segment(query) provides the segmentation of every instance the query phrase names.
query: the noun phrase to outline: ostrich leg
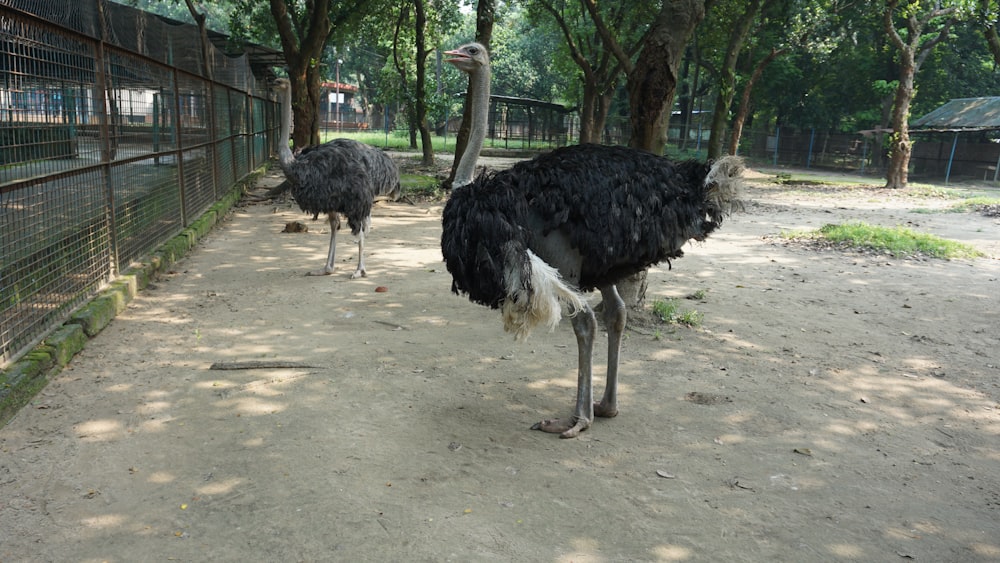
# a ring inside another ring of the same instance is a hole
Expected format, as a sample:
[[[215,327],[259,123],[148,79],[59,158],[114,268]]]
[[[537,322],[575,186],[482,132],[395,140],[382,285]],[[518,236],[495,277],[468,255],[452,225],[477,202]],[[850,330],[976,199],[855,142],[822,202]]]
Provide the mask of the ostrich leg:
[[[589,305],[585,309],[578,312],[572,319],[572,324],[577,339],[578,349],[578,383],[576,404],[573,416],[568,419],[548,419],[535,424],[532,428],[551,433],[559,433],[561,438],[572,438],[577,436],[583,431],[590,427],[594,416],[594,410],[592,380],[592,357],[594,338],[597,328],[596,317]]]
[[[364,263],[364,242],[366,235],[370,229],[371,220],[370,216],[365,219],[363,225],[358,234],[358,265],[356,271],[351,275],[351,279],[356,279],[360,277],[366,277],[367,274]]]
[[[624,302],[618,293],[615,285],[600,288],[604,306],[604,319],[608,334],[608,358],[606,384],[601,402],[594,405],[595,416],[606,417],[613,417],[618,415],[617,402],[617,390],[619,359],[623,332],[626,324],[627,312]]]
[[[605,309],[604,319],[608,332],[608,359],[606,385],[602,399],[599,403],[593,402],[592,369],[592,355],[594,338],[597,328],[595,316],[591,308],[579,312],[571,319],[578,344],[578,385],[576,405],[573,417],[569,420],[555,419],[542,420],[531,428],[552,433],[559,433],[561,438],[574,438],[591,425],[595,415],[608,418],[617,416],[617,389],[620,348],[627,316],[625,305],[614,285],[600,288]]]
[[[335,268],[336,240],[336,235],[337,231],[340,227],[340,221],[339,216],[335,213],[329,213],[328,218],[331,231],[327,262],[324,268],[307,273],[310,276],[316,276],[329,275],[333,273]]]

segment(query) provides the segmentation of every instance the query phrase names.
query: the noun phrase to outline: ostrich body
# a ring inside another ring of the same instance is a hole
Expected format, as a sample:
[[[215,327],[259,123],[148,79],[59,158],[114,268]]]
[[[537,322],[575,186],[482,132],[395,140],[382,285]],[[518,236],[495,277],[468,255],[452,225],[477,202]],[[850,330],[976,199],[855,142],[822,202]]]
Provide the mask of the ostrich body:
[[[282,97],[282,117],[277,159],[290,185],[291,193],[302,211],[312,214],[314,220],[321,214],[326,214],[330,225],[330,243],[326,264],[322,269],[309,272],[308,275],[330,275],[335,269],[336,234],[340,227],[340,214],[345,216],[354,236],[358,237],[358,265],[351,278],[365,277],[367,273],[364,262],[364,240],[371,227],[371,211],[376,198],[398,199],[400,191],[399,170],[389,156],[377,148],[349,139],[336,139],[320,145],[310,146],[293,155],[289,147],[291,115],[291,95],[289,81],[280,78],[276,85]]]
[[[458,165],[453,191],[443,213],[442,253],[453,279],[452,291],[467,295],[471,301],[501,310],[505,329],[521,340],[536,326],[553,327],[559,323],[564,305],[569,311],[578,346],[578,382],[575,408],[571,418],[543,420],[532,427],[570,438],[589,428],[595,416],[612,417],[618,415],[617,396],[619,353],[626,320],[626,308],[615,283],[652,265],[683,256],[682,246],[690,240],[704,240],[736,205],[743,167],[741,160],[730,156],[710,165],[693,161],[677,162],[635,149],[588,144],[564,147],[501,171],[472,176],[484,135],[489,92],[489,62],[486,48],[475,43],[448,52],[449,62],[470,75],[470,102],[474,107],[469,146]],[[601,402],[593,402],[592,354],[597,325],[595,314],[580,292],[599,289],[604,303],[603,319],[608,332],[608,360],[606,384]]]

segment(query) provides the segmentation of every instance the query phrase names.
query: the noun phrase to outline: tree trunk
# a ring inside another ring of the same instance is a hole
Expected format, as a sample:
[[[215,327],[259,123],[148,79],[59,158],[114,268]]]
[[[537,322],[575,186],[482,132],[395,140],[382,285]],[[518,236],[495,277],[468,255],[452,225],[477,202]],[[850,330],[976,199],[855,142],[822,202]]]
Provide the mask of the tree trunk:
[[[914,91],[914,79],[916,68],[913,53],[907,49],[903,49],[900,54],[900,77],[894,98],[891,121],[892,132],[889,147],[889,161],[886,178],[886,188],[900,189],[907,187],[909,161],[912,150],[908,129],[909,110]]]
[[[595,142],[601,142],[604,136],[607,124],[607,120],[614,96],[613,93],[614,88],[609,92],[598,96],[596,111],[594,117],[594,122],[593,126],[595,133]]]
[[[911,65],[910,73],[903,72],[900,84],[897,90],[893,110],[891,139],[889,149],[890,155],[886,178],[886,188],[895,189],[901,189],[906,187],[908,182],[908,169],[912,148],[908,131],[908,120],[910,103],[913,93],[913,74]],[[910,77],[907,81],[906,76]]]
[[[648,33],[635,65],[628,75],[627,88],[629,93],[630,119],[632,135],[628,146],[661,154],[665,145],[668,121],[678,81],[678,72],[684,51],[696,27],[706,16],[706,5],[712,0],[676,0],[664,2],[658,15]]]
[[[731,30],[729,41],[720,71],[719,87],[712,119],[707,155],[710,160],[722,156],[725,142],[724,133],[735,94],[736,74],[736,66],[739,55],[750,29],[760,10],[762,0],[749,0],[743,13],[738,17]]]
[[[990,24],[984,31],[984,35],[986,38],[988,46],[994,60],[994,64],[1000,65],[1000,37],[994,24]]]
[[[297,76],[290,73],[290,80],[293,114],[292,135],[291,133],[292,146],[297,149],[316,144],[312,136],[312,122],[316,120],[315,109],[309,91],[309,86],[307,78],[301,75]]]
[[[704,19],[710,0],[665,0],[656,20],[648,33],[634,68],[629,72],[627,86],[630,104],[632,135],[628,146],[662,154],[666,141],[666,131],[678,80],[678,72],[685,49],[698,24]],[[628,308],[640,309],[645,299],[647,271],[643,271],[619,283],[618,288]]]
[[[919,2],[907,2],[902,12],[907,30],[905,39],[897,30],[894,18],[900,0],[887,0],[883,13],[883,24],[886,33],[898,52],[900,71],[899,83],[896,89],[892,114],[892,137],[890,143],[890,161],[887,173],[886,187],[895,189],[907,187],[908,169],[912,146],[908,131],[909,110],[915,92],[914,77],[923,62],[935,46],[948,38],[950,29],[958,21],[954,15],[958,8],[954,6],[944,7],[939,3],[923,4],[929,9],[923,13]],[[930,41],[921,38],[928,26],[939,21],[936,34]]]
[[[589,85],[584,84],[583,97],[580,112],[580,126],[579,143],[584,143],[599,142],[601,137],[600,131],[595,130],[596,126],[596,118],[598,98],[596,90]]]
[[[426,48],[425,33],[427,23],[423,0],[414,0],[415,8],[416,64],[416,119],[419,130],[422,150],[422,165],[433,165],[434,159],[433,144],[427,118],[427,111],[425,95],[426,91],[426,62],[429,52]]]
[[[648,283],[648,270],[643,270],[621,281],[616,286],[621,297],[627,306],[635,310],[639,310],[643,308],[645,304],[645,300]]]
[[[997,26],[998,22],[995,16],[984,24],[983,33],[990,51],[994,60],[994,65],[1000,65],[1000,35],[998,35]],[[990,5],[990,0],[979,0],[979,12],[982,14],[991,14]]]
[[[734,155],[738,154],[738,149],[744,125],[749,114],[751,93],[754,86],[762,74],[763,70],[779,55],[787,51],[787,49],[782,49],[772,48],[771,52],[757,64],[743,91],[738,111],[733,123],[730,139],[728,154]]]
[[[332,30],[332,22],[328,16],[330,9],[329,0],[317,0],[308,6],[313,11],[304,20],[309,22],[308,27],[299,27],[297,22],[292,20],[292,12],[285,0],[269,0],[269,6],[277,28],[290,80],[293,111],[293,145],[297,148],[319,143],[319,126],[317,116],[320,100],[320,88],[321,78],[318,65],[314,64],[320,57]]]
[[[317,65],[310,65],[307,71],[306,89],[308,102],[306,107],[303,108],[303,115],[306,120],[308,125],[305,129],[308,133],[308,145],[315,145],[320,144],[320,122],[318,114],[320,106],[322,102],[321,87],[322,81],[322,73]]]
[[[697,78],[697,67],[695,70],[695,76],[692,78],[693,54],[693,47],[689,46],[686,50],[681,69],[681,89],[679,97],[678,108],[681,120],[677,142],[677,148],[682,151],[686,150],[688,140],[690,133],[690,127],[692,122],[694,99],[693,93],[696,86]]]

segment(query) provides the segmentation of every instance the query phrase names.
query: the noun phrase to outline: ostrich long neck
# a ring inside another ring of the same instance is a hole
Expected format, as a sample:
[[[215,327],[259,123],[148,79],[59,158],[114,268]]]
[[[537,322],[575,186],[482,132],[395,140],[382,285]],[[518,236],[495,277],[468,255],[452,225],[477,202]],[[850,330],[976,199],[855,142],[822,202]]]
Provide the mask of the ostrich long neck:
[[[475,72],[470,74],[468,91],[471,114],[470,132],[467,144],[459,162],[453,182],[453,188],[461,187],[472,182],[479,155],[486,135],[489,109],[491,72],[489,65],[485,65]]]
[[[281,115],[278,154],[279,165],[285,170],[289,167],[294,164],[295,159],[289,146],[291,123],[292,119],[291,88],[290,83],[281,90]]]

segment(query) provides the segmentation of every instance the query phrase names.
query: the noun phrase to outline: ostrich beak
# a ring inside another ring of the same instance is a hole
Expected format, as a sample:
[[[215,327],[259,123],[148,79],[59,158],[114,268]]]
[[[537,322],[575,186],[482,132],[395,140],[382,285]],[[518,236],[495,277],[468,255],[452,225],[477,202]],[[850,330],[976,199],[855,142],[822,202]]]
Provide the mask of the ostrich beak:
[[[445,51],[444,54],[452,58],[445,59],[445,62],[453,63],[459,61],[465,61],[471,59],[466,54],[459,50],[453,50],[449,51]]]

